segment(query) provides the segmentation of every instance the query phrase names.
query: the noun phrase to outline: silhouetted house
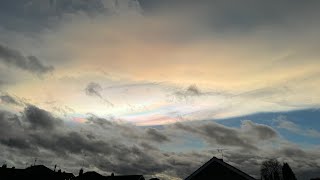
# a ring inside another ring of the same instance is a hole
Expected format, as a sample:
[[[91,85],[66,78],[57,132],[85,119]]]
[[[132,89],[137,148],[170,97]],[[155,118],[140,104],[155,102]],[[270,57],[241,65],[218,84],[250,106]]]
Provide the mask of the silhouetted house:
[[[9,180],[13,180],[17,179],[21,180],[25,180],[29,179],[34,180],[69,180],[73,178],[75,176],[71,173],[69,173],[55,172],[45,166],[41,165],[36,165],[38,166],[32,166],[25,169],[2,168],[0,170],[0,179]]]
[[[50,169],[47,167],[43,165],[35,165],[37,166],[32,166],[25,169],[25,171],[28,175],[32,176],[43,177],[51,177],[55,175],[55,172]]]
[[[82,173],[82,175],[80,175],[77,177],[75,178],[78,180],[105,180],[105,177],[96,172],[92,171],[90,171],[88,172]]]
[[[62,172],[62,173],[55,175],[59,177],[59,179],[67,180],[71,180],[76,177],[71,173]]]
[[[226,163],[221,159],[219,159],[215,157],[214,157],[206,163],[189,176],[184,180],[234,180],[254,180],[256,179],[238,169]]]
[[[141,175],[131,175],[115,176],[104,176],[99,174],[99,173],[92,171],[84,173],[82,175],[75,178],[75,180],[145,180],[145,178]]]
[[[21,177],[25,177],[25,173],[24,169],[15,169],[3,167],[4,168],[0,168],[0,178],[1,180],[3,179],[5,180],[9,179],[7,180],[11,179],[9,180],[21,179]]]
[[[58,178],[56,179],[70,180],[76,177],[71,173],[61,172],[62,171],[55,173],[57,175],[54,175]]]

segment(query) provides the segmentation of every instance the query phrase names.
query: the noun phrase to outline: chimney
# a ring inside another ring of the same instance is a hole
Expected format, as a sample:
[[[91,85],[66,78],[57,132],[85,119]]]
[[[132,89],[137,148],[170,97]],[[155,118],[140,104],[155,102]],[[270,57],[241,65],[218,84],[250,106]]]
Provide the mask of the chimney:
[[[83,169],[81,168],[79,172],[79,176],[82,176],[83,174]]]
[[[220,159],[221,158],[217,158],[218,160],[224,162],[222,158]]]

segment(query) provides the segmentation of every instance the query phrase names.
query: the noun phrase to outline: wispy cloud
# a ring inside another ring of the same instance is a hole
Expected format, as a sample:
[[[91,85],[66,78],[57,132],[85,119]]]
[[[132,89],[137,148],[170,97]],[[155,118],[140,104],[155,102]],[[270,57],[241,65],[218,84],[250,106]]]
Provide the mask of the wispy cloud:
[[[297,124],[289,120],[284,116],[279,116],[278,118],[273,121],[277,124],[277,128],[282,129],[284,129],[293,133],[298,134],[304,136],[312,137],[316,138],[320,137],[320,132],[316,130],[312,129],[306,129],[301,127]]]
[[[6,93],[2,93],[1,95],[0,93],[0,100],[1,100],[0,102],[10,104],[19,106],[23,106],[24,104],[22,101],[17,98],[14,97]]]
[[[88,84],[85,89],[86,94],[90,96],[95,96],[99,98],[105,102],[110,106],[114,106],[113,104],[102,96],[101,92],[103,89],[100,84],[93,82],[92,82]]]

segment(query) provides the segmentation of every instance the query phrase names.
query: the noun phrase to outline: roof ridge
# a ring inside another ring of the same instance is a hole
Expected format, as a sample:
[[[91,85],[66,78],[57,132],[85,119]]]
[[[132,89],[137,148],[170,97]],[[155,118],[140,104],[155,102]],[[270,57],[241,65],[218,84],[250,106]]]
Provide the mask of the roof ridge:
[[[253,180],[256,179],[252,177],[246,173],[235,167],[227,163],[222,160],[219,160],[219,158],[217,162],[222,165],[235,171],[240,172],[238,173],[246,178],[253,179]]]
[[[219,158],[213,157],[211,159],[201,166],[199,168],[186,178],[184,179],[187,180],[188,180],[193,176],[206,167],[214,160],[217,160]]]
[[[235,171],[239,173],[238,174],[246,178],[246,179],[255,180],[255,178],[254,178],[242,171],[233,166],[214,156],[215,157],[213,157],[199,168],[186,178],[184,179],[186,180],[190,180],[190,178],[199,173],[201,170],[205,168],[213,162],[217,162],[221,165],[227,168],[233,170],[231,171]]]

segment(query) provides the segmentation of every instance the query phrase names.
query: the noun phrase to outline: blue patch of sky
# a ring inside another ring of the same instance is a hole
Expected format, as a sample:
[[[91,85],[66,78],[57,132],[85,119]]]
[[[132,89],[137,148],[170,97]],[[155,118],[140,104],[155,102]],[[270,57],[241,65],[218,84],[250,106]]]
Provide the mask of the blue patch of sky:
[[[278,124],[275,120],[281,116],[285,118],[285,120],[295,123],[297,126],[305,132],[312,129],[313,130],[320,131],[320,109],[307,109],[303,110],[284,112],[279,112],[259,113],[247,115],[239,117],[224,119],[219,120],[218,123],[230,127],[234,127],[239,128],[241,125],[241,121],[246,120],[250,120],[256,123],[263,124],[270,126],[277,130],[281,136],[290,141],[296,143],[303,145],[320,145],[320,137],[313,137],[289,131],[288,130],[279,128]]]

